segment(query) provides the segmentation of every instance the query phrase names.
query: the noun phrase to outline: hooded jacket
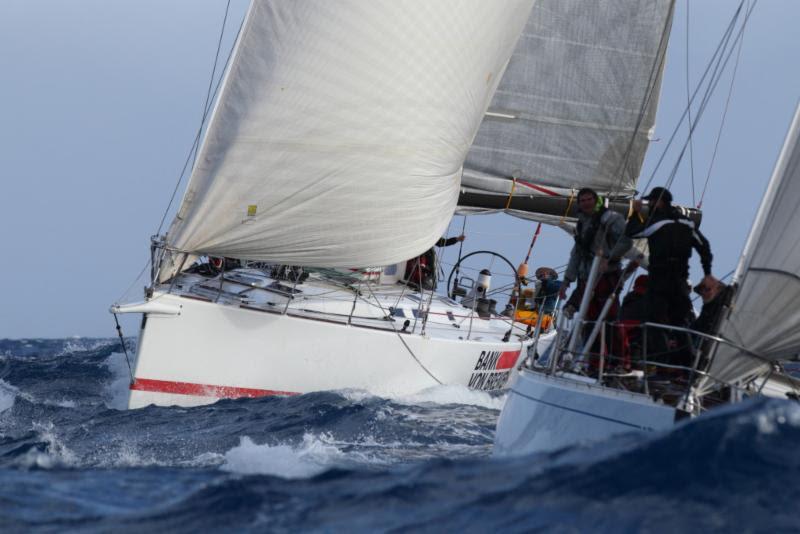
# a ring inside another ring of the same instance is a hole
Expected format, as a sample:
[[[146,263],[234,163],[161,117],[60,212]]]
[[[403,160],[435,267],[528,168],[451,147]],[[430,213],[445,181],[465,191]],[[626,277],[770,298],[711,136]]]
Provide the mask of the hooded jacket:
[[[613,211],[602,208],[600,210],[589,215],[579,211],[574,235],[575,243],[572,249],[567,269],[564,278],[571,283],[577,279],[587,280],[592,262],[597,251],[601,252],[602,256],[608,259],[608,265],[607,272],[613,272],[620,269],[620,260],[633,244],[632,240],[625,234],[626,226],[625,219],[619,214]]]
[[[709,242],[697,228],[692,220],[684,215],[679,209],[671,206],[654,211],[644,222],[636,215],[627,222],[626,233],[630,238],[647,238],[649,247],[649,271],[651,275],[687,279],[689,275],[689,262],[693,247],[699,254],[705,275],[711,274],[712,256]]]

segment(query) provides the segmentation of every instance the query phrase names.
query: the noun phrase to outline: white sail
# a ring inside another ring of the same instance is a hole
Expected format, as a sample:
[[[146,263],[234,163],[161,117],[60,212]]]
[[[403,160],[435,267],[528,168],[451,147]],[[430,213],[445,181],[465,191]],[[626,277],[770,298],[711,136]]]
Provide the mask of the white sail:
[[[251,5],[181,207],[167,235],[168,248],[179,251],[285,263],[332,267],[390,264],[412,257],[430,247],[445,230],[456,204],[462,164],[535,0],[488,2],[484,0],[307,0],[303,1],[255,0]]]
[[[465,188],[497,195],[539,195],[568,196],[572,188],[591,187],[604,194],[624,197],[633,195],[655,118],[673,7],[673,0],[541,0],[533,11],[467,158],[462,184]],[[515,215],[550,221],[524,212],[506,210]]]
[[[798,106],[789,132],[744,249],[734,280],[738,288],[735,295],[731,313],[724,319],[720,328],[721,336],[768,360],[776,361],[795,357],[800,351],[800,308],[797,304],[800,299],[800,187],[800,106]],[[720,346],[712,362],[710,375],[732,383],[758,374],[768,368],[768,364],[762,364],[732,347]],[[704,385],[708,388],[715,386],[712,382]]]

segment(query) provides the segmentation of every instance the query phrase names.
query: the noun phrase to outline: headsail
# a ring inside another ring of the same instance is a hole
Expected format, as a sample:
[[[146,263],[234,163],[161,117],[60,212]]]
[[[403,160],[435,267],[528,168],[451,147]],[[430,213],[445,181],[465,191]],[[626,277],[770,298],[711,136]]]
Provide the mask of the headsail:
[[[568,196],[572,188],[591,187],[602,193],[622,197],[633,195],[655,118],[673,7],[673,0],[541,0],[533,11],[467,158],[462,183],[464,190],[482,195],[489,201],[492,196]],[[484,208],[479,198],[461,198],[460,208]],[[509,209],[511,214],[551,222],[552,218]]]
[[[251,5],[181,207],[167,235],[167,248],[185,252],[327,267],[390,264],[417,255],[432,245],[445,229],[456,205],[462,164],[535,0],[512,0],[500,3],[481,0],[376,0],[302,1],[255,0]]]
[[[734,278],[734,283],[738,286],[730,314],[722,322],[719,335],[769,360],[779,360],[793,358],[800,353],[800,308],[796,305],[800,298],[800,202],[800,106],[798,106],[789,132],[754,222]],[[710,373],[713,377],[730,382],[740,381],[759,374],[768,368],[768,364],[761,364],[732,347],[721,345],[713,358]],[[713,387],[713,382],[703,387]]]

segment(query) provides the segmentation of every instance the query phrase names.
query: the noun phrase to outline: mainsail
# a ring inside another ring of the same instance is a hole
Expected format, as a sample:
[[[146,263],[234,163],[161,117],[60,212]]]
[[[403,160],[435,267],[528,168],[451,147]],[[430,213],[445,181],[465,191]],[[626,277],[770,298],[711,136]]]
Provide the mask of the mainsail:
[[[456,205],[462,164],[535,0],[492,2],[481,0],[357,0],[317,1],[254,0],[250,6],[181,207],[167,234],[168,250],[320,267],[344,267],[391,264],[419,254],[432,245],[445,229]]]
[[[469,208],[496,208],[496,196],[541,196],[568,197],[574,188],[591,187],[605,195],[628,197],[633,196],[655,118],[673,8],[673,0],[541,0],[533,10],[467,158],[462,179],[463,191],[459,204],[460,212],[469,212]],[[506,212],[551,223],[559,218],[545,213],[515,210],[509,205]],[[561,214],[569,203],[561,201]]]
[[[721,324],[719,335],[765,359],[765,364],[732,346],[720,345],[713,359],[710,371],[711,376],[729,382],[742,381],[767,371],[770,366],[768,362],[795,358],[800,352],[800,309],[797,305],[800,294],[800,209],[800,107],[798,106],[784,145],[747,241],[733,281],[737,288],[731,311]],[[715,387],[714,382],[703,384],[700,390]]]

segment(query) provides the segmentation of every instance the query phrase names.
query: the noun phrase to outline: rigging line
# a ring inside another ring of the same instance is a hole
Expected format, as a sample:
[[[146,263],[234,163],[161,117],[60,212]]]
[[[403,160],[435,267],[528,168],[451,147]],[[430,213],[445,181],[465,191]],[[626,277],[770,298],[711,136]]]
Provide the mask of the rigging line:
[[[210,103],[218,92],[223,76],[219,78],[212,94],[211,89],[216,73],[221,45],[223,38],[230,5],[230,0],[228,0],[221,29],[214,63],[207,93],[200,125],[197,132],[178,178],[167,206],[160,222],[156,235],[160,234],[167,216],[176,196],[181,183],[184,177],[190,161],[193,161],[196,156],[200,138],[210,109]],[[226,59],[225,68],[229,63],[237,40],[242,28],[242,24]]]
[[[212,72],[207,90],[206,98],[203,106],[204,112],[201,121],[201,130],[205,123],[209,110],[209,105],[211,97],[213,84],[217,69],[222,42],[224,36],[231,0],[227,0],[227,2],[219,37],[213,65]],[[199,151],[195,150],[194,156],[193,167]]]
[[[698,108],[698,113],[695,118],[695,123],[690,131],[689,140],[694,130],[698,125],[703,114],[722,76],[735,47],[742,37],[745,28],[751,14],[755,7],[755,3],[746,10],[745,17],[730,48],[728,46],[732,32],[727,35],[724,39],[725,43],[721,50],[720,56],[716,59],[716,63]],[[665,187],[671,188],[674,181],[687,148],[688,139],[684,143],[675,163],[665,184]],[[683,116],[670,139],[671,144],[683,118]],[[694,98],[702,85],[699,84],[695,92]],[[648,216],[647,221],[653,216],[654,212],[650,212]],[[746,0],[742,0],[739,6],[740,10]],[[655,170],[650,179],[651,182],[655,174]],[[710,63],[706,70],[706,74],[710,65]],[[735,25],[729,29],[736,28]],[[686,110],[683,115],[686,116]]]
[[[674,8],[674,1],[670,6],[670,15],[666,18],[659,42],[655,58],[652,65],[648,80],[648,84],[631,137],[626,148],[624,157],[617,169],[618,178],[616,184],[611,190],[611,194],[616,196],[622,188],[625,171],[628,167],[637,135],[647,112],[648,106],[658,84],[659,74],[662,70],[666,57],[666,51],[670,33],[672,17],[672,11]],[[601,238],[605,242],[608,228],[604,226]],[[570,205],[573,199],[570,198]]]
[[[125,357],[126,362],[129,370],[130,378],[130,384],[134,384],[134,378],[130,362],[121,327],[118,321],[118,318],[116,313],[113,314],[116,325],[116,328]]]
[[[146,271],[150,264],[150,260],[148,259],[136,278],[133,281],[124,292],[115,302],[118,303],[127,297],[128,294],[134,286],[142,277]]]
[[[720,59],[710,81],[699,107],[695,123],[693,126],[692,131],[696,128],[716,88],[733,53],[733,49],[740,42],[749,17],[752,12],[752,8],[747,13],[734,41],[724,60]],[[682,149],[667,181],[667,187],[670,187],[675,178],[688,144],[688,139],[684,144]]]
[[[690,131],[690,139],[694,129],[699,123],[700,118],[704,112],[722,76],[735,47],[741,42],[741,38],[748,18],[750,13],[748,12],[744,22],[737,35],[723,62],[721,56],[717,64],[701,101],[695,123]],[[686,151],[687,141],[684,145],[672,170],[668,182],[671,184],[677,174],[678,168]]]
[[[402,334],[397,329],[394,323],[394,319],[390,317],[389,323],[398,338],[411,356],[421,369],[433,379],[437,384],[442,385],[443,383],[434,375],[425,366],[414,353],[403,338]],[[369,284],[366,285],[371,294],[378,304],[383,313],[386,315],[385,311],[379,300],[374,294]]]
[[[439,248],[439,253],[434,253],[433,280],[433,284],[428,301],[428,307],[423,319],[421,330],[422,335],[424,335],[426,330],[427,322],[433,299],[439,279],[439,271],[442,270],[442,280],[444,277],[444,273],[441,266],[441,262],[444,254],[444,246]],[[452,222],[452,217],[448,223],[446,236],[450,234],[450,230],[453,220]],[[420,308],[422,308],[422,298],[424,295],[421,288]],[[445,288],[446,294],[448,294],[449,288]],[[460,245],[463,245],[463,241],[460,241]],[[461,247],[459,248],[459,255],[461,251]],[[464,220],[464,225],[466,224],[466,220]]]
[[[646,114],[649,103],[654,93],[659,78],[659,74],[666,58],[666,50],[670,32],[671,25],[672,13],[665,21],[656,54],[655,60],[652,65],[648,81],[648,86],[643,99],[631,137],[626,148],[624,158],[617,169],[617,173],[619,177],[615,186],[611,191],[614,195],[618,194],[622,187],[625,171],[628,167],[637,135]],[[672,10],[673,6],[669,8]]]
[[[686,29],[685,52],[685,74],[686,96],[688,112],[688,122],[690,145],[689,143],[690,159],[690,166],[692,193],[692,204],[694,204],[696,199],[694,168],[693,143],[691,134],[692,126],[692,120],[690,94],[690,70],[689,66],[690,58],[689,52],[690,32],[690,1],[686,0]]]
[[[739,42],[738,47],[737,54],[732,74],[731,81],[719,129],[712,154],[712,156],[707,175],[700,198],[696,207],[700,209],[709,184],[713,167],[726,118],[730,103],[736,75],[740,61],[741,52],[743,45],[744,32],[742,38]]]
[[[735,272],[735,268],[734,270],[731,270],[727,273],[718,279],[721,282],[730,277]],[[691,298],[691,302],[694,303],[699,299],[702,297],[698,294],[694,294]]]
[[[694,92],[690,100],[690,103],[694,101],[711,69],[717,60],[717,56],[722,55],[722,51],[726,48],[736,23],[740,15],[745,0],[741,1],[730,21],[705,69],[703,74],[697,84]],[[686,108],[680,118],[674,129],[645,186],[644,191],[648,189],[665,158],[688,112],[688,108]]]

